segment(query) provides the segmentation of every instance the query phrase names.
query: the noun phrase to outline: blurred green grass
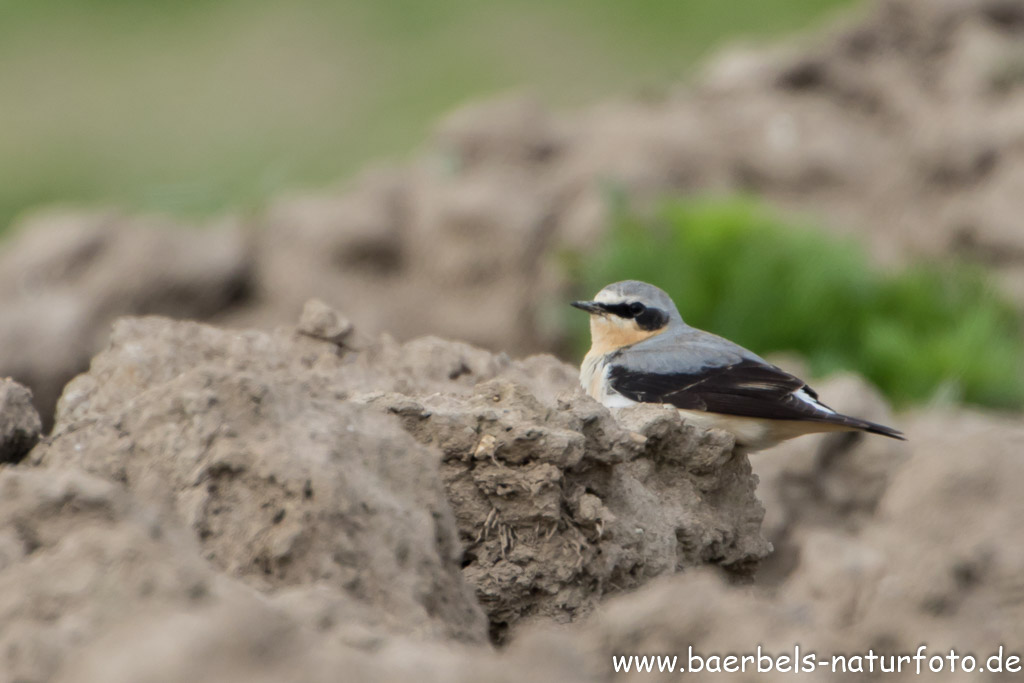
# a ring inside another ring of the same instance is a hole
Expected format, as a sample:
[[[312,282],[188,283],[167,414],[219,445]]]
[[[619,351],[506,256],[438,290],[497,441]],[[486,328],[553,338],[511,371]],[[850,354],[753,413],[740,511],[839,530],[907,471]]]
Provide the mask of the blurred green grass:
[[[897,273],[875,269],[857,244],[785,222],[752,200],[741,198],[674,201],[650,218],[641,218],[620,205],[607,243],[590,258],[567,256],[572,277],[583,286],[582,296],[590,296],[606,284],[623,279],[642,279],[660,286],[672,296],[688,324],[722,335],[759,353],[796,351],[806,358],[815,377],[843,369],[863,373],[899,406],[938,398],[1018,410],[1024,407],[1024,337],[1019,313],[989,285],[982,269],[955,263],[919,263]],[[590,343],[585,316],[573,316],[574,349],[581,355]]]
[[[654,0],[630,4],[615,0],[568,0],[559,4],[530,0],[483,1],[355,0],[189,0],[173,3],[144,0],[4,0],[0,6],[0,231],[25,208],[48,202],[105,203],[185,215],[203,215],[231,208],[255,207],[282,188],[320,185],[351,173],[371,160],[408,154],[440,116],[463,101],[509,89],[528,88],[553,105],[575,105],[614,94],[661,89],[681,77],[714,46],[739,36],[766,37],[805,28],[854,0]]]

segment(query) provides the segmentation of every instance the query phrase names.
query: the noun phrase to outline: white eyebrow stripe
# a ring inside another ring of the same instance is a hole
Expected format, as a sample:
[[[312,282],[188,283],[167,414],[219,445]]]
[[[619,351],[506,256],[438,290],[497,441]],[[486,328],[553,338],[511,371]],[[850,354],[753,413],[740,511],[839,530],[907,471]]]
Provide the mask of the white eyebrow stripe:
[[[602,303],[610,304],[625,303],[629,298],[620,294],[616,294],[602,289],[595,298],[595,301]]]

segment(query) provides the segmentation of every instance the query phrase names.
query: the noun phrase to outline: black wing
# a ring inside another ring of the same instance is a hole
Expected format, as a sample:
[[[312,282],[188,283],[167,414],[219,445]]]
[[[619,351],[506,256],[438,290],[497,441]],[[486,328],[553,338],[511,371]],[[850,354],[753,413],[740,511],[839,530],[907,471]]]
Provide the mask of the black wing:
[[[844,425],[896,438],[902,438],[899,432],[887,427],[839,414],[817,401],[817,394],[800,379],[772,365],[751,360],[744,360],[730,365],[707,368],[691,373],[662,374],[632,370],[622,365],[613,365],[609,373],[609,383],[615,391],[634,401],[672,404],[676,408],[766,419],[817,421]]]

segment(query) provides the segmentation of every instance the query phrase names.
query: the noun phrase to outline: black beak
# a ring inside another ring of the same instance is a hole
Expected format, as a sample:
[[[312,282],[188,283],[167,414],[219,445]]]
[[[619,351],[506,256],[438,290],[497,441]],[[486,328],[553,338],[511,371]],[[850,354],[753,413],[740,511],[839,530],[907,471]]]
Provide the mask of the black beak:
[[[591,301],[576,301],[571,303],[572,306],[592,314],[600,314],[606,312],[603,305],[597,302]]]

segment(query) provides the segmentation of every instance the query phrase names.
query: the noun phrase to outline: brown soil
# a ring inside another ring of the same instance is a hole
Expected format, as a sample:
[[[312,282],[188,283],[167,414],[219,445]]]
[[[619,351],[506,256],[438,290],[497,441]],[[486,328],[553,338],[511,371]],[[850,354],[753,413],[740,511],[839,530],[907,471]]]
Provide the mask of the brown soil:
[[[803,438],[747,460],[722,433],[699,431],[656,405],[611,415],[576,389],[576,370],[547,355],[513,361],[507,356],[559,348],[567,283],[553,259],[558,250],[591,248],[605,230],[603,188],[616,183],[639,203],[679,191],[753,190],[785,209],[818,215],[831,230],[862,235],[880,261],[954,252],[992,265],[1009,293],[1024,305],[1024,191],[1024,81],[1020,77],[1024,5],[1006,0],[888,0],[864,20],[799,53],[730,53],[713,63],[697,85],[657,101],[615,103],[561,117],[514,97],[452,115],[424,156],[404,168],[374,171],[335,194],[280,200],[258,219],[259,229],[233,222],[197,232],[118,215],[44,214],[28,221],[0,253],[0,372],[32,386],[43,420],[20,385],[0,380],[0,681],[528,680],[613,681],[610,654],[789,651],[797,644],[820,654],[959,650],[981,657],[1024,642],[1024,544],[1021,536],[1024,430],[1020,418],[935,407],[893,419],[883,400],[857,377],[837,377],[816,387],[834,408],[905,428],[910,442],[838,435]],[[204,319],[219,326],[150,317],[117,319],[125,314]],[[312,295],[297,328],[254,330],[294,320]]]
[[[702,651],[791,650],[912,652],[920,644],[981,652],[1024,637],[1020,595],[1024,558],[1018,532],[1024,431],[1019,422],[976,414],[931,412],[903,417],[910,444],[874,437],[839,435],[804,438],[756,456],[753,466],[724,433],[699,431],[662,406],[644,406],[611,415],[579,390],[574,369],[544,355],[517,361],[463,344],[423,338],[404,344],[350,330],[338,342],[340,314],[314,302],[295,331],[234,331],[159,318],[121,319],[106,350],[65,389],[55,427],[21,464],[0,471],[0,680],[183,681],[216,674],[219,680],[332,680],[340,666],[366,680],[394,680],[413,671],[429,680],[612,679],[609,654]],[[839,377],[818,387],[837,409],[891,422],[884,401],[856,377]],[[487,641],[509,646],[498,654]]]

